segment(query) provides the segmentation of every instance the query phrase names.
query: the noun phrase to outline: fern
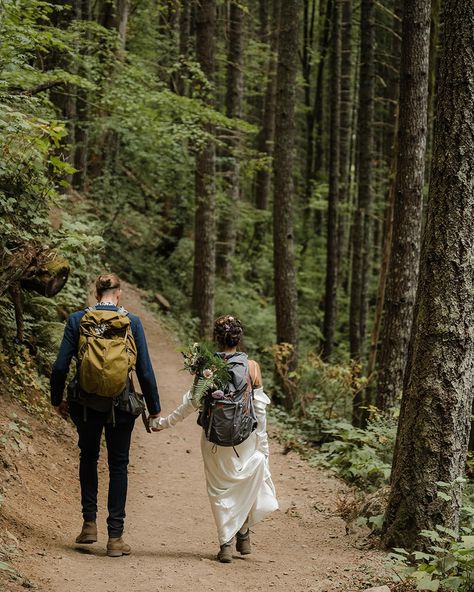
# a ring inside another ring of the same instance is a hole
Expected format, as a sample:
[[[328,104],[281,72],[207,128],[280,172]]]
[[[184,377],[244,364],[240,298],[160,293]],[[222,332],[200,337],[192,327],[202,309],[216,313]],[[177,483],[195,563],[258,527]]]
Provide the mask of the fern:
[[[192,396],[193,400],[201,404],[203,398],[206,394],[214,385],[214,380],[211,378],[198,377],[195,381],[192,388]]]

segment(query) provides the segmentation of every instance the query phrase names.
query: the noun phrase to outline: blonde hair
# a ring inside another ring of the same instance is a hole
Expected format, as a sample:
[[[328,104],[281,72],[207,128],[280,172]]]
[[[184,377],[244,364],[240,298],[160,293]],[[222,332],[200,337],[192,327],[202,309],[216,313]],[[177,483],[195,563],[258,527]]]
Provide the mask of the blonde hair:
[[[120,289],[121,286],[119,277],[115,274],[111,273],[103,273],[97,277],[95,284],[97,296],[101,297],[106,292],[114,290]]]

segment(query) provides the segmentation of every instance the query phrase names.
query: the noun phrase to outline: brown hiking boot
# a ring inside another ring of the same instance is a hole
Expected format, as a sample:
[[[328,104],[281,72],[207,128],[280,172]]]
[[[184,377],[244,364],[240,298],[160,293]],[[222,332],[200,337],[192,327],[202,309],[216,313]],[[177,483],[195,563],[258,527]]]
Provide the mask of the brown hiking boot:
[[[109,537],[107,545],[107,556],[112,557],[119,557],[123,555],[130,555],[131,551],[131,547],[123,541],[122,537],[114,538]]]
[[[236,550],[242,555],[247,555],[251,553],[250,535],[250,531],[248,529],[245,534],[237,533],[236,542]]]
[[[232,553],[232,541],[229,542],[224,544],[220,546],[220,550],[217,555],[217,558],[219,562],[226,563],[231,563],[233,554]]]
[[[74,541],[78,544],[89,544],[97,542],[97,526],[95,521],[84,521],[82,529],[80,533]]]

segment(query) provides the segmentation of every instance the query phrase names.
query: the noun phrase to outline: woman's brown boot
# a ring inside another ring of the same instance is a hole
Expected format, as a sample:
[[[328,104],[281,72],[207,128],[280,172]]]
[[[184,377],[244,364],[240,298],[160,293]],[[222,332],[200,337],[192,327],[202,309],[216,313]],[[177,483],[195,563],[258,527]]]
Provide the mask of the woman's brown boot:
[[[220,550],[217,555],[217,558],[219,562],[226,563],[231,563],[233,555],[232,550],[232,540],[220,546]]]
[[[242,555],[247,555],[251,553],[250,534],[249,528],[244,534],[237,532],[236,543],[236,550]]]

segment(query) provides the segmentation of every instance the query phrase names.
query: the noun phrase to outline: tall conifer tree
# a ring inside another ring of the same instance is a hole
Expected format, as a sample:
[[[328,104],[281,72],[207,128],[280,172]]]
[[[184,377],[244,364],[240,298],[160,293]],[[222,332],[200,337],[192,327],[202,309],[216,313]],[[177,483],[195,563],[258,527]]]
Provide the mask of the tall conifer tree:
[[[413,328],[411,336],[392,474],[392,484],[385,520],[385,541],[388,546],[402,546],[411,550],[418,542],[426,544],[426,539],[419,539],[421,529],[433,530],[437,524],[458,530],[461,486],[454,481],[464,473],[474,389],[474,256],[474,5],[471,0],[444,0],[442,42],[431,179],[420,262],[420,270]],[[447,500],[436,496],[439,481],[456,484]],[[414,2],[424,15],[424,2]]]
[[[196,158],[195,183],[196,201],[194,250],[194,260],[192,306],[194,314],[200,319],[200,335],[206,337],[211,337],[214,313],[216,224],[215,219],[215,146],[213,140],[208,140]],[[215,63],[216,5],[215,0],[201,0],[196,6],[196,55],[202,70],[210,84],[214,83]],[[214,89],[211,85],[207,98],[208,103],[212,105]],[[207,132],[212,133],[214,129],[208,124]]]
[[[279,50],[277,75],[276,106],[276,120],[274,162],[275,177],[273,219],[274,251],[274,273],[277,337],[277,343],[288,343],[294,349],[289,362],[289,369],[294,370],[297,363],[298,323],[296,276],[294,247],[293,214],[294,189],[293,185],[294,163],[296,84],[296,76],[298,64],[298,45],[300,0],[284,0],[281,4]],[[285,399],[287,407],[292,407],[294,395],[289,384],[284,383]]]

